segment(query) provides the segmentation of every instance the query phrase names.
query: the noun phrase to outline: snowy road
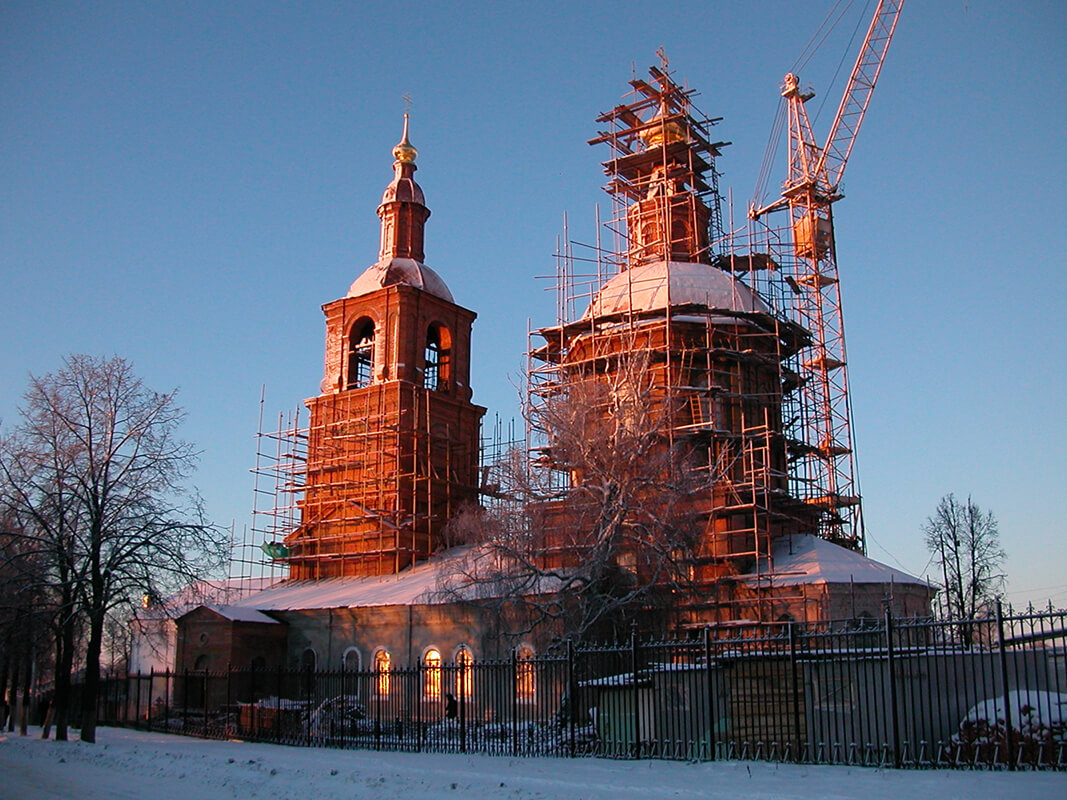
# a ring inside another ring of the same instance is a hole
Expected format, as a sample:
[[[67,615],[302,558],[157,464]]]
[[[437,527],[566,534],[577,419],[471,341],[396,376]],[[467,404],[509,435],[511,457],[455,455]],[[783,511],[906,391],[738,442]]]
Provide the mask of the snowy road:
[[[670,762],[501,758],[497,757],[308,749],[236,742],[217,742],[102,727],[98,744],[42,742],[36,729],[29,738],[0,733],[0,800],[218,800],[234,798],[269,798],[280,800],[346,800],[390,797],[399,800],[438,800],[452,796],[469,800],[597,800],[736,797],[752,800],[859,798],[864,800],[1010,798],[1062,800],[1067,794],[1067,773],[1006,773],[885,770],[744,763],[689,764]]]

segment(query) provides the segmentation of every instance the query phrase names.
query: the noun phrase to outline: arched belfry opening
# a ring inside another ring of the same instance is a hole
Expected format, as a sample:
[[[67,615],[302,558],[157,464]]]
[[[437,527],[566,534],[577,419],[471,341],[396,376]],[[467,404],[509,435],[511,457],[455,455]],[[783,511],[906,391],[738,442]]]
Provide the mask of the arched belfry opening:
[[[431,214],[415,178],[417,151],[409,142],[406,115],[402,140],[393,150],[393,179],[386,187],[377,211],[382,226],[378,260],[357,277],[344,297],[322,306],[326,319],[325,373],[320,394],[306,402],[309,412],[301,486],[297,486],[299,522],[286,538],[280,558],[288,563],[292,579],[392,574],[425,559],[442,547],[441,528],[461,505],[477,501],[480,420],[485,409],[473,404],[469,383],[471,329],[475,313],[457,304],[443,279],[424,263],[424,227]]]
[[[448,330],[444,325],[434,322],[427,329],[424,353],[423,382],[425,387],[433,391],[448,391],[451,374],[451,336]]]
[[[366,318],[361,318],[352,326],[349,338],[347,375],[347,389],[361,388],[369,385],[373,378],[375,327],[373,320]]]

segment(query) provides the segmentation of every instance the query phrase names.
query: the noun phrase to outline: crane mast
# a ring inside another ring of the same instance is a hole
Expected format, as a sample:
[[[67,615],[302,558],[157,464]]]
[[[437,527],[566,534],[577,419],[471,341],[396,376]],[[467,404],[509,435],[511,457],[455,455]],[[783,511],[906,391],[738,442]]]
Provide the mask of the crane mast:
[[[801,89],[797,75],[787,73],[781,93],[786,102],[789,143],[788,176],[779,199],[749,213],[753,221],[770,212],[789,208],[792,251],[779,260],[791,265],[792,310],[796,321],[811,333],[811,344],[800,356],[796,365],[799,382],[797,415],[789,441],[793,478],[801,497],[820,509],[820,536],[859,551],[865,550],[860,496],[855,473],[843,316],[834,235],[832,205],[842,198],[840,183],[887,53],[904,0],[882,0],[877,6],[824,147],[817,144],[805,106],[814,94]]]

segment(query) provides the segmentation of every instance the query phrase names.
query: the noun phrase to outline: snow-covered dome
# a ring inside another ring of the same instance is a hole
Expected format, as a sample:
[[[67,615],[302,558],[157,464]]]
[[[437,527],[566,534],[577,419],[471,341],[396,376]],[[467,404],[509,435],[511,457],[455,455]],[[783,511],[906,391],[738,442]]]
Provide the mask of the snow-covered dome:
[[[429,267],[414,259],[397,257],[378,262],[367,269],[354,281],[347,293],[347,297],[358,297],[392,285],[407,285],[420,289],[454,304],[453,296],[441,277]]]
[[[646,312],[686,304],[699,304],[709,308],[745,312],[770,313],[770,309],[757,293],[722,270],[703,263],[659,261],[630,268],[615,276],[602,287],[583,316],[587,318],[630,312]]]

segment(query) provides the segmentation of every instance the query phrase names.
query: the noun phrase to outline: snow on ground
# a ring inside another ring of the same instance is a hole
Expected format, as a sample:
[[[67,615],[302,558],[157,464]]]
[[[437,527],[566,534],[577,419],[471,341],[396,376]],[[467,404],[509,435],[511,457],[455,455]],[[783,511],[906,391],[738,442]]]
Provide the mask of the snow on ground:
[[[221,742],[101,727],[96,745],[40,741],[38,728],[28,738],[0,732],[0,800],[126,800],[218,800],[236,798],[287,800],[355,800],[359,798],[424,800],[454,797],[466,800],[603,800],[738,797],[748,800],[790,800],[794,798],[862,798],[866,800],[994,798],[1024,797],[1030,800],[1067,798],[1067,773],[915,771],[737,762],[704,764],[652,761],[615,761],[599,759],[516,759],[482,756],[392,753],[295,748],[233,741]]]

